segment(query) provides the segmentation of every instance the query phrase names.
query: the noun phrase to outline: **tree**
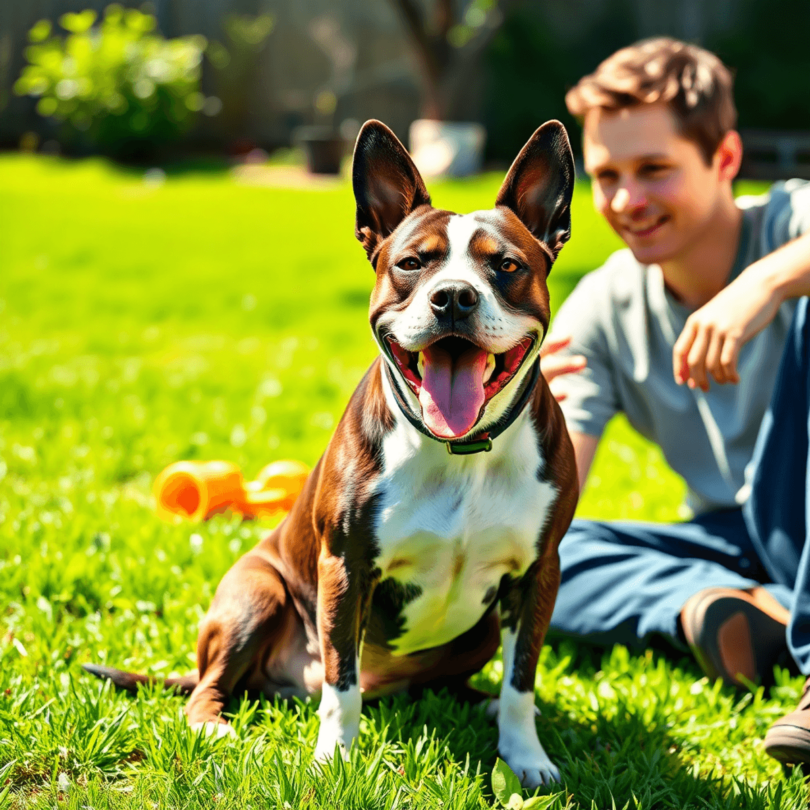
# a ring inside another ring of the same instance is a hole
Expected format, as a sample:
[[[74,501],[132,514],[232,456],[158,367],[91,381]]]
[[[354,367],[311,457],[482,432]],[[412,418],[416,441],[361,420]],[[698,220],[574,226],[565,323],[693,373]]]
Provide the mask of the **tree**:
[[[464,81],[468,78],[473,67],[502,24],[507,7],[513,5],[516,0],[429,0],[391,0],[403,21],[414,52],[423,89],[422,113],[425,118],[452,120],[458,118],[456,102]]]

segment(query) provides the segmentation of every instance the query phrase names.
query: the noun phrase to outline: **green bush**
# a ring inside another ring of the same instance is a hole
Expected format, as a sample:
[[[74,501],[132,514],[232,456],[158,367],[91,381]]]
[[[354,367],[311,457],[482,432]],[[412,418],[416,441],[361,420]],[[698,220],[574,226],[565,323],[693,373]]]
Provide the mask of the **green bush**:
[[[15,85],[15,93],[39,98],[37,109],[40,114],[64,123],[64,135],[68,141],[122,158],[147,157],[159,147],[174,140],[188,128],[204,100],[200,90],[201,59],[206,43],[203,37],[191,36],[168,40],[155,32],[156,20],[152,15],[110,4],[97,26],[95,11],[63,14],[59,21],[67,36],[53,34],[51,21],[41,20],[29,31],[30,46],[26,50],[27,65]]]

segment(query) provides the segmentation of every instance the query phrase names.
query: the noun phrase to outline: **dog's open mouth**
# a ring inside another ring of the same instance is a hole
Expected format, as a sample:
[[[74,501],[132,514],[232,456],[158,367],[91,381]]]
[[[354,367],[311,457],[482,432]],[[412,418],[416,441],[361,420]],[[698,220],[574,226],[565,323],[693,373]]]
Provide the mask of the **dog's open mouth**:
[[[419,400],[424,423],[433,434],[441,438],[451,439],[463,436],[473,428],[487,402],[506,386],[520,368],[532,345],[534,339],[527,337],[513,348],[501,354],[493,354],[464,338],[453,336],[442,338],[420,352],[408,352],[389,335],[387,341],[392,356],[405,380]]]

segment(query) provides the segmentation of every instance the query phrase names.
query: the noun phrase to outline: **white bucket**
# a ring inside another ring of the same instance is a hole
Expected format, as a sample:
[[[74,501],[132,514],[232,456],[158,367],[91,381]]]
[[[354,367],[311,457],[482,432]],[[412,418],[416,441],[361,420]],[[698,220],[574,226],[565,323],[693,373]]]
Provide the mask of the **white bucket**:
[[[409,132],[410,152],[417,167],[424,176],[434,177],[443,175],[459,177],[475,174],[481,171],[486,133],[485,128],[480,124],[472,122],[449,122],[427,119],[417,119],[411,124]]]

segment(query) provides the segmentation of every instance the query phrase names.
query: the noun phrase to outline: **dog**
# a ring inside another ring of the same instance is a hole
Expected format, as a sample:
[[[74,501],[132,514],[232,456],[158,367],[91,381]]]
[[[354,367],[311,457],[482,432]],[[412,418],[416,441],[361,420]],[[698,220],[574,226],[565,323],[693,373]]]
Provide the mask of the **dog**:
[[[559,772],[542,747],[536,730],[534,692],[537,663],[559,586],[558,545],[572,519],[578,495],[574,453],[559,406],[539,370],[539,350],[549,324],[548,272],[569,235],[574,166],[568,138],[561,123],[551,120],[536,131],[511,166],[491,210],[461,215],[433,208],[423,180],[405,148],[384,124],[369,120],[358,134],[353,165],[357,235],[377,276],[370,304],[370,325],[380,354],[358,386],[325,452],[285,520],[225,574],[199,632],[196,675],[164,682],[191,693],[186,711],[189,722],[220,734],[232,731],[221,714],[229,695],[242,688],[285,697],[321,694],[316,761],[346,753],[358,735],[362,700],[405,690],[448,687],[463,700],[484,697],[466,683],[503,646],[504,677],[499,699],[493,701],[499,730],[498,752],[528,789],[560,779]],[[150,678],[87,664],[85,669],[131,690]]]

